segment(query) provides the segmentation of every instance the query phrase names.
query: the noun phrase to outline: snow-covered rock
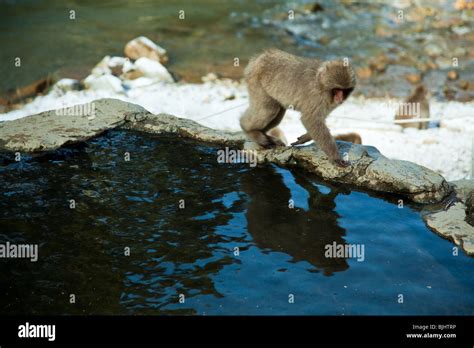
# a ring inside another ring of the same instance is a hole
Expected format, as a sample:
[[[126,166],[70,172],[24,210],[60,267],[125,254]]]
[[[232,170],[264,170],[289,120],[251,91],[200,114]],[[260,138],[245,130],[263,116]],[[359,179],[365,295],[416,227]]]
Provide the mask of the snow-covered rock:
[[[125,59],[127,60],[124,63],[122,69],[124,74],[135,69],[135,66],[133,62],[132,63],[129,59]]]
[[[112,75],[108,74],[103,75],[99,76],[95,76],[94,74],[90,74],[84,81],[84,85],[87,89],[96,90],[107,91],[112,92],[119,93],[123,92],[122,81],[118,78]]]
[[[144,76],[152,79],[156,81],[160,81],[173,83],[174,79],[165,67],[160,63],[151,59],[143,57],[135,61],[135,68],[143,73]]]
[[[106,74],[111,74],[111,70],[109,66],[108,65],[109,59],[110,61],[110,56],[105,56],[100,62],[96,64],[96,66],[92,69],[91,74],[96,76],[100,76]]]
[[[91,74],[97,76],[108,74],[120,75],[124,71],[124,67],[127,63],[131,64],[128,59],[124,57],[114,56],[113,57],[109,56],[106,56],[92,69]]]
[[[70,91],[80,90],[80,83],[78,80],[65,78],[56,82],[54,86],[53,87],[53,91],[58,94],[60,95]]]

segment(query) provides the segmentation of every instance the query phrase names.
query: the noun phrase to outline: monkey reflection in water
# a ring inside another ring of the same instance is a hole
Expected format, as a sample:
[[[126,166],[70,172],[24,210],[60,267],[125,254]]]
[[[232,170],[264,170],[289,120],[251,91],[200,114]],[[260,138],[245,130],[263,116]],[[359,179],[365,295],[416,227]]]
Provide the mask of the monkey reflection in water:
[[[308,207],[307,211],[298,207],[296,202],[294,209],[289,207],[289,202],[292,197],[291,190],[284,184],[282,176],[275,167],[263,167],[244,173],[241,180],[241,189],[248,195],[249,199],[246,216],[248,225],[248,230],[259,248],[283,252],[291,256],[294,262],[307,261],[328,276],[334,273],[347,270],[349,266],[345,258],[325,258],[325,246],[335,242],[339,245],[345,245],[345,230],[338,225],[337,220],[339,216],[335,210],[335,198],[340,193],[349,194],[344,189],[331,187],[331,191],[327,194],[322,194],[318,188],[300,174],[292,172],[296,184],[306,190],[309,196],[307,203]]]

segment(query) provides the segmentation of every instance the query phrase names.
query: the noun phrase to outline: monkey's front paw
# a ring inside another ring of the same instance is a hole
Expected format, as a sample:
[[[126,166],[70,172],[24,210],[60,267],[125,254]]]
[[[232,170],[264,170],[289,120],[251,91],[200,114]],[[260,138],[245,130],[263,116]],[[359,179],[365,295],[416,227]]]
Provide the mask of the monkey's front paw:
[[[303,135],[298,137],[296,142],[291,143],[292,146],[303,144],[313,139],[307,133]]]
[[[348,167],[352,164],[348,161],[346,161],[342,159],[337,159],[334,161],[337,166],[344,168]]]

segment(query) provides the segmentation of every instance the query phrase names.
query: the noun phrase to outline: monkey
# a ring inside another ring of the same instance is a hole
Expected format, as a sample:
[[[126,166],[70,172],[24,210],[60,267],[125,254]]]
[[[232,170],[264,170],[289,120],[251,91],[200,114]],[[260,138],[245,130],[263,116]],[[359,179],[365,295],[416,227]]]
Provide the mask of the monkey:
[[[353,143],[354,144],[362,144],[362,140],[360,135],[357,133],[345,133],[347,134],[342,134],[334,136],[335,140],[339,140]]]
[[[244,75],[249,95],[249,106],[240,119],[240,125],[248,138],[263,148],[271,148],[277,146],[285,146],[284,141],[268,132],[276,128],[284,117],[287,108],[292,108],[302,113],[301,120],[308,133],[309,140],[313,139],[317,144],[335,164],[345,167],[350,164],[341,158],[335,141],[326,125],[325,120],[329,113],[346,100],[355,88],[356,82],[354,70],[348,61],[342,59],[338,60],[322,61],[317,59],[301,57],[276,49],[269,49],[251,59],[244,71]]]
[[[427,92],[426,88],[422,85],[418,85],[412,93],[406,100],[404,104],[400,105],[397,111],[395,116],[395,120],[400,120],[420,118],[429,118],[430,114],[429,103],[427,99]],[[429,122],[427,121],[408,123],[400,123],[399,125],[403,128],[413,127],[421,130],[423,129],[427,129]]]
[[[276,127],[271,129],[267,132],[267,135],[272,136],[280,140],[286,146],[288,142],[284,134],[281,130],[280,128]]]
[[[362,140],[360,135],[356,133],[346,133],[348,134],[343,134],[334,136],[334,140],[339,140],[349,142],[356,144],[362,144]],[[311,136],[307,133],[297,138],[299,139],[295,142],[291,144],[294,145],[303,144],[305,143],[312,140]]]

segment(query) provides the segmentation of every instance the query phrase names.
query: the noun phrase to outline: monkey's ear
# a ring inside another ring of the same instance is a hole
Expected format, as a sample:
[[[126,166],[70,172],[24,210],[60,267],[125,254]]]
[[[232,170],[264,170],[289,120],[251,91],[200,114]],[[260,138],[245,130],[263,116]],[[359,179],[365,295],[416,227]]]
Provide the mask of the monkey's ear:
[[[321,76],[322,75],[326,73],[328,69],[330,63],[331,62],[327,61],[323,63],[322,63],[320,67],[318,68],[317,73],[317,74]]]
[[[327,87],[328,81],[327,79],[328,75],[329,65],[329,61],[322,63],[320,67],[318,68],[316,76],[316,80],[325,88]]]

